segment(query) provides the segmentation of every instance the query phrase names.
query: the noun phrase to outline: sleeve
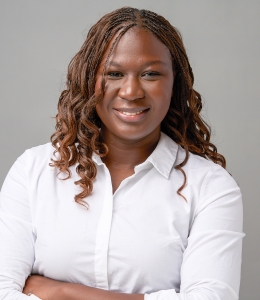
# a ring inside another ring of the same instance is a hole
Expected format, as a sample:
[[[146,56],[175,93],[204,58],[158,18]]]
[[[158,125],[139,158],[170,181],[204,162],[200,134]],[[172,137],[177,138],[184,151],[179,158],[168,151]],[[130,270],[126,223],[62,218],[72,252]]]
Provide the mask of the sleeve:
[[[201,188],[199,200],[194,219],[188,239],[188,245],[184,253],[181,271],[181,285],[179,294],[174,290],[167,290],[145,295],[145,300],[226,300],[237,300],[239,292],[241,266],[242,248],[242,239],[244,236],[242,229],[243,218],[242,205],[242,199],[239,187],[230,175],[222,168],[216,165],[209,171],[205,177]]]
[[[0,196],[0,237],[1,241],[0,246],[0,300],[6,299],[19,300],[33,299],[33,297],[23,294],[22,291],[26,280],[31,272],[34,260],[34,238],[29,201],[28,182],[24,166],[26,161],[26,154],[23,154],[13,165],[8,174],[3,185]]]

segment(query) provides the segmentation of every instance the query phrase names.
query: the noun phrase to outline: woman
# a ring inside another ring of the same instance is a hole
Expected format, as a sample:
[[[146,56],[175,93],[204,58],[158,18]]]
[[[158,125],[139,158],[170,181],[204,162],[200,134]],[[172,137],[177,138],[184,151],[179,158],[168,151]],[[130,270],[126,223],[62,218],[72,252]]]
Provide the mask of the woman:
[[[58,106],[56,130],[51,139],[52,143],[27,150],[15,163],[8,175],[1,191],[1,214],[0,233],[5,242],[0,249],[0,299],[61,299],[122,299],[187,299],[191,300],[238,299],[240,275],[242,234],[242,207],[240,190],[234,180],[225,170],[225,160],[210,141],[210,130],[199,114],[202,107],[200,94],[193,89],[193,74],[179,33],[162,17],[152,12],[125,7],[106,15],[91,28],[84,44],[69,65],[66,90],[62,92]]]

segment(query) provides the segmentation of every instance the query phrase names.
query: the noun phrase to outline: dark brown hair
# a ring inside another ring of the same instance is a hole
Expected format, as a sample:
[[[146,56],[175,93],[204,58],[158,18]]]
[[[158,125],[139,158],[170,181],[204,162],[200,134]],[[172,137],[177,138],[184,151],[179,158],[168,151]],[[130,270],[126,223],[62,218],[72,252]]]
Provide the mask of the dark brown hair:
[[[169,110],[161,126],[161,130],[165,133],[185,150],[186,154],[185,159],[179,165],[175,166],[184,176],[183,184],[177,191],[179,196],[186,183],[186,175],[183,168],[187,161],[191,152],[219,164],[225,168],[225,158],[217,152],[216,146],[210,142],[211,133],[210,128],[205,122],[200,115],[202,103],[200,94],[193,89],[194,78],[180,34],[166,19],[154,12],[127,7],[123,7],[103,16],[90,30],[82,47],[69,64],[66,84],[67,88],[61,94],[58,104],[58,113],[56,117],[56,131],[51,137],[52,144],[55,149],[55,154],[59,154],[57,159],[52,161],[50,165],[56,167],[61,172],[67,173],[67,179],[71,176],[69,167],[77,163],[76,170],[81,179],[74,183],[82,187],[82,192],[75,196],[75,202],[88,206],[84,198],[91,194],[93,187],[93,181],[96,176],[97,169],[92,159],[93,152],[102,157],[106,155],[108,151],[107,146],[99,141],[99,132],[100,122],[95,109],[98,102],[102,100],[102,95],[94,95],[95,81],[97,70],[110,41],[115,37],[110,53],[120,38],[129,28],[136,27],[143,28],[151,32],[164,44],[168,47],[172,57],[175,75],[172,98]],[[101,87],[104,94],[104,79]]]

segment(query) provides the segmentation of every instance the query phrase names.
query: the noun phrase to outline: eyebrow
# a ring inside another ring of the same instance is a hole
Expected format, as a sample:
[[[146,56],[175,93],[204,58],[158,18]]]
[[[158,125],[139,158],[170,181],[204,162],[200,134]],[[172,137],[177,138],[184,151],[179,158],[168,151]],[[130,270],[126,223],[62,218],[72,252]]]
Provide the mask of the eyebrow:
[[[160,60],[152,60],[154,61],[149,61],[141,65],[143,67],[148,67],[156,64],[160,64],[165,66],[168,65],[164,62]],[[109,63],[108,61],[108,66],[121,67],[123,66],[121,65],[115,61],[110,61]]]

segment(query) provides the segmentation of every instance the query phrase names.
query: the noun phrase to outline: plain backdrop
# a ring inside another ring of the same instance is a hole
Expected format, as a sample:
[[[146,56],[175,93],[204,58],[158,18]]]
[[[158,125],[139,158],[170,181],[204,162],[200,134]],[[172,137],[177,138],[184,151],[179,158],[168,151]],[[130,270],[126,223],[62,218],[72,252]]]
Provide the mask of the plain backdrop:
[[[14,161],[27,148],[48,142],[54,130],[54,119],[58,97],[64,87],[67,65],[82,44],[89,28],[104,14],[122,6],[130,6],[152,10],[166,17],[182,34],[195,76],[195,88],[203,95],[204,107],[203,114],[212,127],[214,135],[213,140],[227,160],[227,167],[242,189],[244,202],[244,229],[245,233],[240,300],[259,300],[260,260],[260,219],[259,215],[260,203],[260,178],[259,174],[260,166],[259,152],[260,148],[259,119],[260,103],[259,99],[260,81],[260,0],[254,0],[210,0],[178,1],[173,0],[147,1],[143,0],[135,1],[112,0],[108,1],[68,0],[0,0],[0,67],[1,77],[0,86],[1,90],[0,99],[0,186]]]

